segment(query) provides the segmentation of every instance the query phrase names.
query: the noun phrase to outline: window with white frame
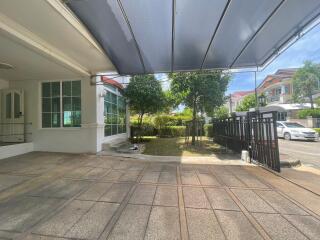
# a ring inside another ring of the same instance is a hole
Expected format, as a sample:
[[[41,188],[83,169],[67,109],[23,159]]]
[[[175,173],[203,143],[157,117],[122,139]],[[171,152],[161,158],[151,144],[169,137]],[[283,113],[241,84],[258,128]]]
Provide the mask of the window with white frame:
[[[42,128],[50,128],[73,127],[81,127],[81,83],[80,79],[75,81],[65,81],[43,82],[41,86],[41,90],[42,94],[41,96],[42,104]]]
[[[126,132],[126,106],[125,99],[120,93],[118,89],[111,86],[107,86],[106,88],[105,86],[106,94],[106,95],[104,99],[104,106],[105,128],[105,136],[109,136],[124,133]]]

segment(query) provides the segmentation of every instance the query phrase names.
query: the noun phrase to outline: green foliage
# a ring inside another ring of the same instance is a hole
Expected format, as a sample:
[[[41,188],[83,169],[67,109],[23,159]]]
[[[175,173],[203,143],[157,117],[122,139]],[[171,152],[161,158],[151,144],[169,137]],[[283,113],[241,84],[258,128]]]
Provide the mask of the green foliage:
[[[125,98],[129,99],[130,109],[139,115],[138,122],[139,126],[142,124],[143,116],[146,114],[152,114],[163,110],[166,104],[165,95],[162,90],[160,82],[155,79],[154,75],[136,75],[131,78],[130,82],[124,92]]]
[[[294,95],[293,96],[294,100],[299,102],[303,102],[305,98],[309,98],[309,100],[311,104],[311,108],[313,108],[313,102],[312,95],[316,92],[314,91],[319,90],[319,86],[318,86],[320,78],[320,68],[318,64],[315,64],[309,61],[306,61],[303,67],[298,70],[295,74],[293,78],[293,91]]]
[[[314,102],[317,104],[317,107],[320,107],[320,97],[319,97],[317,98],[316,98]]]
[[[303,119],[308,118],[306,117],[311,116],[315,118],[320,118],[320,108],[316,108],[318,109],[304,109],[299,111],[298,114],[298,118]]]
[[[320,128],[314,128],[314,130],[320,134]]]
[[[175,125],[175,120],[174,116],[166,115],[159,115],[155,116],[153,120],[154,124],[157,129],[161,129],[166,126],[173,125]]]
[[[166,126],[159,130],[159,136],[162,137],[181,137],[185,135],[185,131],[186,127],[184,126]]]
[[[223,106],[222,106],[218,108],[214,111],[214,117],[220,119],[224,119],[229,117],[229,112],[227,107]]]
[[[206,137],[213,137],[213,124],[205,124],[204,127],[204,133]]]
[[[255,94],[251,94],[246,96],[245,96],[241,103],[237,106],[236,111],[239,112],[245,111],[249,111],[250,108],[252,108],[256,107],[256,101]]]

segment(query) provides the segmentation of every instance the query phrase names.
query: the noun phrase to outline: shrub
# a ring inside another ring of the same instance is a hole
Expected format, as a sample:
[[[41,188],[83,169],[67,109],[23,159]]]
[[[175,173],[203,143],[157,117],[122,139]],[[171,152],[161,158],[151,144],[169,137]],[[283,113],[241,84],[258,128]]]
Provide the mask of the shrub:
[[[320,108],[316,108],[318,109],[304,109],[299,111],[298,114],[298,118],[303,119],[308,118],[306,117],[311,116],[315,118],[320,118]]]
[[[314,130],[320,134],[320,128],[314,128]]]
[[[185,135],[185,131],[186,127],[184,126],[165,126],[167,127],[163,127],[159,132],[159,136],[162,137],[181,137]]]
[[[205,124],[204,127],[204,135],[207,137],[213,137],[213,125],[211,124]]]

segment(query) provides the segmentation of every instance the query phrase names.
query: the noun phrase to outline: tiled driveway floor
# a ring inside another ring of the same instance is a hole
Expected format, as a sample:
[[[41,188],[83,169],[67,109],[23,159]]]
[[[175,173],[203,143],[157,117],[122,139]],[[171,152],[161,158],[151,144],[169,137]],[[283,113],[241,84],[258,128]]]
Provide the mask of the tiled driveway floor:
[[[205,239],[320,239],[320,222],[319,217],[283,194],[275,190],[262,179],[258,179],[248,171],[249,166],[221,165],[186,165],[128,161],[123,161],[116,158],[93,156],[46,153],[33,153],[0,161],[0,239],[42,239],[46,240],[79,239]]]

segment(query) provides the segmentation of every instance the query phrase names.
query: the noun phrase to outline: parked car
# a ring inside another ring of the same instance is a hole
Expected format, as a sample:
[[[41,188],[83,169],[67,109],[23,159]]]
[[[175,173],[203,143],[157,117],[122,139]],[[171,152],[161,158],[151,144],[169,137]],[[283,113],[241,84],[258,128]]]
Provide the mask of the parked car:
[[[307,128],[300,124],[295,122],[290,122],[278,121],[277,124],[277,131],[278,137],[282,137],[286,140],[296,139],[299,140],[310,140],[317,141],[319,138],[319,134],[314,130],[310,128]]]

